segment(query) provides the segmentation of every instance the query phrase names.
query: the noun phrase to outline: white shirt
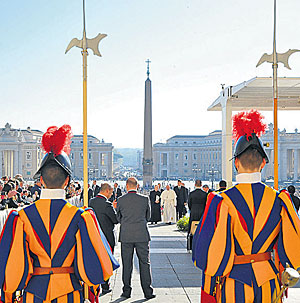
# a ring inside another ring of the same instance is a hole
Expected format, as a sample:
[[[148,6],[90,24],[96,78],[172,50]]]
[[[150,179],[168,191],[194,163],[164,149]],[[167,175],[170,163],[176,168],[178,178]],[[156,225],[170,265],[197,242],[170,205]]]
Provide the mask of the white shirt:
[[[42,189],[41,192],[40,199],[65,199],[65,190],[63,189]]]
[[[261,182],[261,173],[259,172],[255,172],[253,173],[242,173],[237,175],[236,178],[237,183],[251,183],[249,184]]]

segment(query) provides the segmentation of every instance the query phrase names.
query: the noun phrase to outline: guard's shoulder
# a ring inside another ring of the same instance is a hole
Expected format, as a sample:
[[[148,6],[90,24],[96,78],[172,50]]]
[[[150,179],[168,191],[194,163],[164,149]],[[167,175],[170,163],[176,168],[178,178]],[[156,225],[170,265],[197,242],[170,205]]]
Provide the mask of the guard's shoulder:
[[[209,194],[208,192],[207,201],[211,200],[210,201],[214,200],[214,201],[219,203],[220,202],[224,199],[222,195],[220,194],[222,193],[214,192],[210,192]]]
[[[293,203],[292,200],[292,199],[288,191],[286,190],[282,190],[279,194],[278,192],[278,196],[283,202],[288,203]]]

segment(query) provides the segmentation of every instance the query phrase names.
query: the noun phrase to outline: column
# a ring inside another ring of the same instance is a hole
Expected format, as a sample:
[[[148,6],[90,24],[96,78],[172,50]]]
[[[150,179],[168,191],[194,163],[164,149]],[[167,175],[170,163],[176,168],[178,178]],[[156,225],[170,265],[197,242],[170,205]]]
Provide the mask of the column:
[[[294,149],[294,181],[297,181],[298,179],[298,149]]]
[[[18,146],[18,168],[19,174],[23,174],[22,175],[24,174],[22,167],[22,148],[20,143]],[[39,152],[37,152],[37,157],[39,157]]]
[[[17,150],[14,150],[12,151],[13,155],[13,170],[12,168],[13,173],[12,177],[13,177],[17,174],[19,173],[18,170],[18,154]]]
[[[225,104],[222,104],[222,179],[226,180],[228,185],[228,187],[232,186],[232,169],[233,161],[229,161],[232,157],[232,120],[231,122],[232,114],[232,106],[231,101],[232,100],[228,99]]]

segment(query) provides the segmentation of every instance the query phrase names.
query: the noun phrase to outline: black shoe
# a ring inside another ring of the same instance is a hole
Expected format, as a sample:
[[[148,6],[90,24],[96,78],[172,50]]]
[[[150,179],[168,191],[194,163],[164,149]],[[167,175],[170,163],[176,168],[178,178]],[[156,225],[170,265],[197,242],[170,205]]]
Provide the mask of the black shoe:
[[[145,296],[145,297],[147,300],[155,298],[157,296],[155,294],[151,294],[153,295]]]
[[[103,289],[102,292],[103,295],[107,294],[113,291],[111,290],[113,289]]]
[[[122,292],[121,297],[127,298],[130,298],[131,297],[130,294],[123,293]]]

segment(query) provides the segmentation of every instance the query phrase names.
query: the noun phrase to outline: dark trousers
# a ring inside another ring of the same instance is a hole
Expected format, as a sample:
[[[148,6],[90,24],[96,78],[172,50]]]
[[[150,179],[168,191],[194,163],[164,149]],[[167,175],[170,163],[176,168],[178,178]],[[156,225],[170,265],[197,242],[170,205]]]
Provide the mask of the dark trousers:
[[[185,208],[183,204],[180,204],[176,206],[176,210],[177,220],[178,220],[183,217],[184,213],[184,208]]]
[[[139,242],[135,243],[123,242],[121,244],[121,254],[123,267],[122,270],[123,293],[130,296],[131,292],[131,281],[133,266],[133,259],[134,247],[139,261],[140,280],[141,284],[145,297],[151,296],[153,293],[153,289],[151,286],[152,281],[150,269],[149,243],[150,242]]]

